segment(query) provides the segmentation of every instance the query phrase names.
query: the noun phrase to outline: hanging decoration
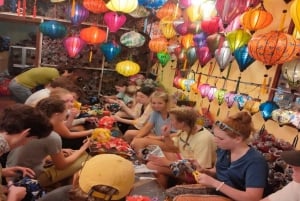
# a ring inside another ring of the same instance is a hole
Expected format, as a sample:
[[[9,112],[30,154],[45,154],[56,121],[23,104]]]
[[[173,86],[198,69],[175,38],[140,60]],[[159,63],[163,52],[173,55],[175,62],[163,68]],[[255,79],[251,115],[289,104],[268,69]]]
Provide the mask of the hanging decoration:
[[[202,31],[203,31],[208,35],[210,35],[218,32],[219,30],[220,18],[218,17],[211,17],[213,18],[206,19],[201,21],[201,25]]]
[[[272,116],[272,112],[277,109],[279,109],[279,107],[275,102],[271,101],[267,101],[263,103],[259,106],[259,109],[262,116],[265,121],[269,120]]]
[[[188,23],[181,20],[175,20],[174,22],[173,20],[173,25],[176,32],[180,35],[182,35],[182,36],[187,34],[188,32],[188,28],[189,24]]]
[[[173,26],[173,21],[172,17],[164,17],[164,18],[160,20],[159,26],[165,38],[169,39],[174,37],[176,35],[176,31]]]
[[[225,41],[225,37],[224,34],[218,33],[217,33],[207,36],[206,43],[207,43],[207,47],[208,47],[212,55],[214,55],[216,50],[221,47],[223,46],[223,42]]]
[[[198,87],[198,90],[202,98],[202,99],[206,97],[207,97],[207,95],[209,91],[211,86],[209,84],[205,83],[202,83],[204,84],[200,84]]]
[[[149,11],[143,6],[138,6],[135,10],[129,13],[128,14],[133,17],[136,18],[145,18],[149,16],[150,15],[150,11]]]
[[[86,9],[95,14],[97,14],[104,13],[108,11],[108,8],[107,8],[105,3],[104,0],[83,0],[83,5]]]
[[[185,34],[187,35],[181,36],[181,43],[184,48],[187,49],[190,47],[194,46],[194,39],[193,41],[194,35],[192,34]]]
[[[225,29],[223,26],[222,28],[225,33],[231,32],[236,30],[241,29],[241,24],[240,20],[241,21],[240,19],[242,14],[241,14],[237,16],[236,16]]]
[[[116,66],[116,71],[120,74],[127,77],[130,76],[134,75],[138,73],[139,73],[140,70],[140,66],[136,63],[132,61],[128,60],[126,60],[124,61],[118,62]]]
[[[257,98],[253,98],[255,99],[251,99],[247,100],[247,101],[244,106],[244,109],[250,112],[251,115],[253,115],[257,113],[258,111],[259,113],[259,107],[261,103],[261,100]]]
[[[196,62],[197,58],[196,48],[195,47],[191,47],[186,50],[187,65],[190,66],[194,66],[192,65]]]
[[[134,11],[138,6],[138,0],[110,0],[107,4],[106,2],[106,7],[110,10],[116,12],[130,13]]]
[[[222,45],[224,46],[220,48],[215,51],[215,57],[216,61],[218,64],[221,72],[225,71],[224,70],[229,64],[233,59],[233,57],[229,46],[227,42]]]
[[[282,74],[285,79],[287,79],[289,86],[293,89],[298,89],[296,88],[300,87],[300,59],[298,58],[283,64],[282,67]]]
[[[233,105],[235,101],[236,92],[232,91],[231,91],[229,92],[228,92],[225,94],[224,99],[226,103],[228,108],[231,108]]]
[[[76,26],[80,25],[81,23],[87,19],[89,15],[89,11],[84,7],[77,3],[76,5],[75,3],[74,11],[74,15],[72,15],[72,11],[73,9],[71,5],[68,9],[68,15],[72,24]]]
[[[201,33],[194,35],[193,39],[195,47],[200,47],[208,45],[206,43],[207,34],[205,32],[201,32]]]
[[[105,23],[108,27],[110,32],[114,33],[116,32],[125,24],[126,20],[126,16],[123,14],[119,14],[115,12],[106,12],[104,15],[104,21]]]
[[[72,36],[64,39],[63,43],[65,48],[66,49],[69,56],[69,57],[73,58],[77,56],[84,47],[86,44],[80,37],[76,36]]]
[[[251,35],[249,33],[242,29],[240,29],[230,32],[225,36],[228,42],[230,48],[233,53],[237,48],[238,48],[248,43],[251,38]]]
[[[244,106],[248,100],[252,99],[251,98],[248,94],[240,93],[241,94],[236,94],[234,98],[234,100],[237,104],[239,110],[241,111],[244,107]]]
[[[191,4],[192,6],[192,0],[179,0],[179,6],[182,8],[186,8],[190,6]]]
[[[40,31],[45,35],[50,37],[52,39],[61,38],[65,36],[67,31],[66,27],[61,23],[56,21],[54,21],[50,20],[52,21],[47,21],[40,24],[39,27]]]
[[[290,8],[290,14],[293,21],[297,30],[300,31],[300,20],[299,16],[300,10],[300,1],[298,0],[294,0],[291,5]]]
[[[200,11],[200,5],[192,5],[190,6],[186,9],[185,10],[186,13],[190,22],[200,21],[201,19],[201,15],[202,15]]]
[[[105,57],[105,59],[109,62],[113,61],[119,54],[121,51],[121,46],[114,41],[109,42],[103,43],[100,46],[100,48]]]
[[[206,46],[202,46],[204,47],[199,47],[196,49],[196,53],[199,63],[202,66],[200,67],[204,67],[212,58],[212,56],[210,52],[208,47]]]
[[[223,103],[225,99],[226,89],[222,88],[224,89],[219,89],[216,91],[214,95],[217,100],[219,106],[217,112],[217,116],[219,116],[220,112],[220,107]]]
[[[158,51],[157,56],[159,63],[163,66],[161,67],[165,67],[166,64],[170,61],[171,57],[167,52],[159,52]]]
[[[155,38],[150,40],[148,45],[151,51],[156,53],[158,52],[162,52],[166,50],[167,48],[168,43],[166,39],[162,37],[160,38]]]
[[[242,72],[248,67],[255,61],[249,54],[247,45],[245,45],[240,47],[234,51],[234,56],[238,64],[238,65],[240,72]]]
[[[178,4],[176,5],[177,4],[170,2],[166,2],[162,7],[157,10],[156,15],[157,18],[162,19],[166,17],[168,17],[172,19],[176,19],[180,17],[181,17],[182,13],[181,9],[180,9]]]
[[[276,109],[274,110],[273,110],[271,115],[272,119],[273,120],[279,123],[280,126],[284,126],[283,125],[291,123],[293,119],[295,116],[295,112],[293,111],[282,109]]]
[[[140,1],[139,4],[145,6],[146,8],[153,9],[157,9],[164,5],[167,1],[168,0],[146,0],[142,3],[144,4],[140,4]]]
[[[127,47],[131,48],[136,47],[140,47],[144,45],[145,41],[145,37],[141,34],[135,31],[130,31],[121,35],[120,40],[121,44]]]

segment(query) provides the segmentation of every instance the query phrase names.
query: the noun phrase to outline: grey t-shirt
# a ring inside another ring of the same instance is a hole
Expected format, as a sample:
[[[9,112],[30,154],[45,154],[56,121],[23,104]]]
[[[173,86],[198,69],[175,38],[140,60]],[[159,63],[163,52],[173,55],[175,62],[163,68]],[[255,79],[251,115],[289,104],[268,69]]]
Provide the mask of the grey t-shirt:
[[[8,167],[15,166],[22,166],[30,168],[34,170],[36,174],[37,178],[43,170],[43,160],[46,156],[51,155],[58,153],[62,150],[62,142],[61,138],[56,132],[52,131],[50,135],[44,138],[38,139],[34,139],[22,146],[12,150],[9,154],[7,158],[6,166]]]

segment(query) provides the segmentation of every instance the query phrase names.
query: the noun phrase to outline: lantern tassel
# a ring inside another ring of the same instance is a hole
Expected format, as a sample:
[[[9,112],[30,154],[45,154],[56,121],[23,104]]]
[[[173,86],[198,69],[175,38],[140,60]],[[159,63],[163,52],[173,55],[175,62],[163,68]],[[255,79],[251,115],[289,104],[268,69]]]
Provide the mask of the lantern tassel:
[[[183,69],[185,72],[187,64],[187,59],[185,59]]]
[[[74,17],[75,13],[75,8],[76,4],[75,0],[73,0],[72,3],[71,13],[71,17]]]
[[[90,50],[89,57],[89,61],[91,64],[93,53],[92,48]]]
[[[267,85],[267,79],[268,75],[266,74],[265,73],[264,77],[261,87],[260,93],[262,94],[266,94],[267,92],[266,83]]]
[[[279,30],[279,31],[283,31],[284,27],[284,24],[286,17],[287,10],[283,10],[283,15],[280,23]]]

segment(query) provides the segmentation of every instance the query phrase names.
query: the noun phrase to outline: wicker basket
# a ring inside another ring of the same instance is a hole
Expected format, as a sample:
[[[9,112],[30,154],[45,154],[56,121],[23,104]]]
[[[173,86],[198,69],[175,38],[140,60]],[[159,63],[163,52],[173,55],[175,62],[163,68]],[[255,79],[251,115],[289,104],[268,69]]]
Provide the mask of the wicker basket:
[[[185,194],[183,195],[179,195],[174,198],[173,201],[232,201],[232,200],[226,197],[221,196],[217,195],[201,195],[189,194]]]

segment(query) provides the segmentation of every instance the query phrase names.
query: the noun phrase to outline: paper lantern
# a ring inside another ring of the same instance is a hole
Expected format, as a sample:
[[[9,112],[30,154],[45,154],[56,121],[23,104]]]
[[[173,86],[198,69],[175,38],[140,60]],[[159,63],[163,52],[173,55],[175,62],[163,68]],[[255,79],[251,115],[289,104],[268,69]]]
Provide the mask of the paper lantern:
[[[119,14],[115,12],[108,12],[104,14],[104,21],[105,23],[108,27],[110,32],[116,32],[125,24],[126,20],[126,16],[123,14]]]
[[[300,31],[300,20],[299,16],[300,10],[300,1],[298,0],[294,0],[291,5],[290,8],[290,14],[293,21],[297,30]]]
[[[87,44],[99,44],[105,41],[106,39],[106,32],[99,28],[94,26],[92,26],[87,28],[81,29],[80,34],[80,38],[84,40]]]
[[[74,15],[72,15],[72,7],[71,5],[68,9],[68,14],[70,18],[70,20],[72,24],[77,26],[79,25],[88,18],[89,14],[89,11],[84,7],[77,3],[75,6]]]
[[[241,18],[241,22],[244,28],[249,30],[252,33],[260,29],[262,29],[270,25],[273,20],[273,17],[271,13],[267,12],[263,6],[263,5],[258,8],[251,8],[243,14]]]
[[[159,17],[157,18],[162,19],[166,17],[169,17],[173,19],[179,18],[182,14],[182,12],[180,8],[174,3],[170,2],[166,2],[168,3],[165,3],[162,7],[158,9],[156,13],[156,17]]]
[[[107,9],[106,4],[103,0],[83,0],[83,6],[88,10],[93,13],[97,14],[104,13],[108,11],[108,7]]]
[[[228,42],[230,48],[233,53],[237,48],[238,48],[248,43],[251,38],[251,35],[247,32],[245,30],[239,29],[231,32],[230,32],[225,36]]]
[[[293,89],[298,88],[300,85],[300,59],[295,59],[293,60],[283,64],[282,67],[282,74],[285,79],[287,79],[289,86]]]
[[[172,38],[172,37],[176,36],[176,32],[173,26],[173,19],[172,21],[171,17],[166,17],[162,19],[161,18],[159,25],[160,28],[164,36],[168,39]]]
[[[263,103],[259,106],[259,108],[260,112],[264,120],[266,121],[272,117],[272,112],[277,109],[279,109],[279,107],[275,102],[271,101],[267,101]]]
[[[110,62],[116,58],[119,54],[121,51],[121,46],[114,41],[110,42],[102,43],[100,46],[100,48],[104,55],[106,60]]]
[[[145,42],[145,37],[141,34],[137,32],[133,31],[129,31],[121,35],[120,40],[121,44],[125,46],[130,48],[137,47],[141,47]]]
[[[117,63],[116,67],[116,71],[120,74],[127,77],[130,76],[137,74],[140,70],[140,66],[136,63],[132,61],[128,60],[124,60],[126,61],[122,61],[118,63]]]
[[[48,36],[53,39],[60,38],[64,37],[66,34],[67,30],[65,26],[61,23],[56,21],[48,21],[41,23],[39,26],[40,31],[45,35]]]
[[[235,58],[238,64],[240,72],[242,72],[255,61],[249,54],[247,45],[243,45],[245,46],[239,47],[239,48],[235,50],[234,55]]]
[[[69,57],[73,58],[77,56],[79,52],[83,49],[86,44],[80,37],[76,36],[71,36],[73,37],[68,37],[64,39],[63,43],[65,48],[66,49],[69,56]]]
[[[110,0],[106,5],[107,8],[112,11],[117,12],[129,13],[134,11],[137,7],[138,5],[138,1],[136,0]]]
[[[151,51],[154,52],[162,52],[166,50],[167,48],[168,43],[166,39],[161,37],[162,38],[155,38],[150,40],[148,45]]]
[[[295,58],[296,54],[299,53],[299,42],[294,38],[290,35],[279,31],[273,31],[264,34],[254,35],[248,43],[249,54],[255,59],[260,61],[264,63],[268,70],[272,65],[281,64],[289,61]]]

